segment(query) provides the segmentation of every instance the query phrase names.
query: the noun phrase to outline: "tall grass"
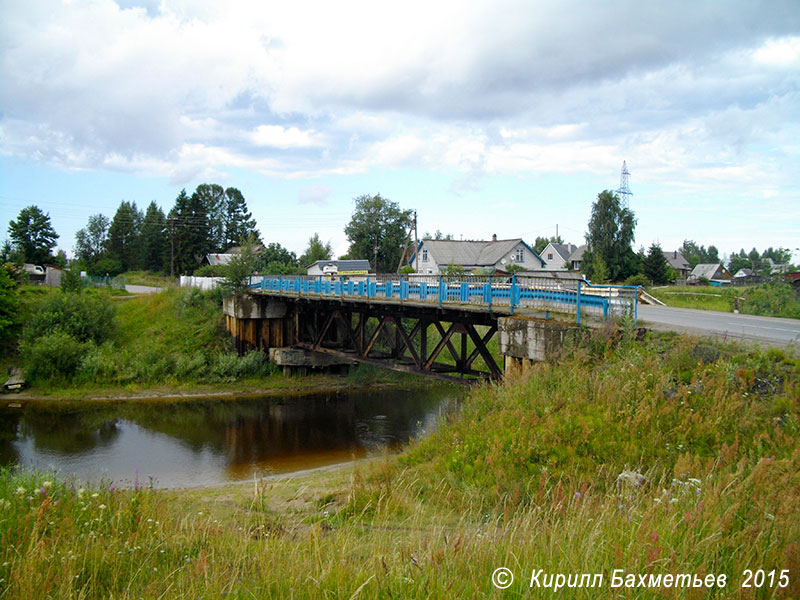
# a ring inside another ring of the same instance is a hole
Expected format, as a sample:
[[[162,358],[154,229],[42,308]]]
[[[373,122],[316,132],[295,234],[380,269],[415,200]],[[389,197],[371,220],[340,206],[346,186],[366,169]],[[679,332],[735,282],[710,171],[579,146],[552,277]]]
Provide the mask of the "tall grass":
[[[51,475],[5,470],[0,473],[0,594],[8,597],[345,598],[482,598],[499,596],[490,581],[493,570],[504,565],[516,574],[509,596],[552,597],[553,589],[531,591],[528,586],[533,569],[553,573],[602,573],[604,586],[561,591],[568,598],[706,598],[800,598],[800,410],[797,361],[778,350],[742,352],[681,339],[634,345],[606,342],[572,349],[559,361],[541,365],[503,384],[479,388],[464,402],[461,412],[400,456],[337,473],[212,490],[177,492],[149,490],[132,481],[126,490],[109,489],[107,483],[81,491]],[[729,581],[725,589],[611,589],[612,570],[641,574],[726,574]],[[790,570],[789,587],[739,588],[746,568]],[[646,477],[638,487],[618,476],[626,469]]]
[[[690,308],[728,312],[733,312],[735,306],[734,299],[739,298],[738,308],[741,313],[754,315],[793,318],[800,318],[800,299],[792,286],[786,283],[770,283],[756,286],[727,286],[723,287],[707,286],[672,286],[648,290],[651,294],[669,306],[683,308]]]

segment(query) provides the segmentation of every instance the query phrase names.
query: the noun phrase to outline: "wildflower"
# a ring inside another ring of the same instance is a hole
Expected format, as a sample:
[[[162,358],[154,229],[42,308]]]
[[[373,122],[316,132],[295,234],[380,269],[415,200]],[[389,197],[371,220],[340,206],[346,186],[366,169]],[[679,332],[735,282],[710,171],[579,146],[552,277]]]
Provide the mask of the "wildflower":
[[[661,503],[661,498],[657,497],[656,497],[652,500],[657,503]]]
[[[99,493],[95,492],[96,493],[91,494],[91,498],[97,498],[99,495]]]
[[[85,489],[81,487],[77,490],[78,496],[82,496],[85,492]]]
[[[582,497],[580,492],[575,491],[574,497],[577,499],[580,499]]]
[[[21,496],[25,494],[25,488],[23,487],[18,487],[16,490],[16,494],[19,496]]]
[[[42,484],[42,488],[46,490],[48,490],[51,488],[52,484],[50,481],[44,481]]]
[[[100,510],[104,510],[106,507],[106,505],[104,504],[100,504],[99,507]]]

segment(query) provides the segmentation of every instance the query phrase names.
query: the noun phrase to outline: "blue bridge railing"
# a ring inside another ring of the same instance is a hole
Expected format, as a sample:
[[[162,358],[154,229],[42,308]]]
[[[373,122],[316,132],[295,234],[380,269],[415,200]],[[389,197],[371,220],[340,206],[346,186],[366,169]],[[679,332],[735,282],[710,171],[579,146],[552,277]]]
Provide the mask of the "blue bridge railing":
[[[606,320],[614,316],[629,314],[636,318],[638,305],[638,288],[631,286],[611,286],[593,285],[581,279],[557,279],[550,277],[485,277],[473,276],[450,278],[444,276],[394,275],[365,276],[356,278],[334,278],[318,276],[251,275],[249,283],[251,289],[274,293],[306,296],[339,297],[435,303],[439,306],[454,304],[483,306],[489,309],[507,310],[511,314],[521,308],[573,314],[579,324],[582,314]]]

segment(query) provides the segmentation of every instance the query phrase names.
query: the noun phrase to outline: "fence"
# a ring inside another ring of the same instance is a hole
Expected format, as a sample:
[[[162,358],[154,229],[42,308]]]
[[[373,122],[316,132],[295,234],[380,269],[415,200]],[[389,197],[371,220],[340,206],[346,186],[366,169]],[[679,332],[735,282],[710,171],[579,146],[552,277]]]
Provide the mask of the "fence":
[[[225,277],[206,277],[184,276],[183,275],[179,277],[179,287],[195,287],[207,291],[213,289],[225,281]]]
[[[575,314],[576,321],[580,323],[581,315],[590,315],[604,319],[631,314],[636,320],[638,304],[638,288],[631,286],[597,286],[582,280],[557,280],[553,278],[468,276],[462,277],[381,275],[346,279],[321,276],[287,276],[255,275],[250,277],[249,288],[282,294],[309,295],[434,303],[440,307],[446,304],[475,305],[493,309],[507,310],[512,314],[519,308]]]
[[[126,284],[125,277],[120,276],[116,277],[83,275],[82,279],[87,287],[98,288],[108,288],[125,290]]]

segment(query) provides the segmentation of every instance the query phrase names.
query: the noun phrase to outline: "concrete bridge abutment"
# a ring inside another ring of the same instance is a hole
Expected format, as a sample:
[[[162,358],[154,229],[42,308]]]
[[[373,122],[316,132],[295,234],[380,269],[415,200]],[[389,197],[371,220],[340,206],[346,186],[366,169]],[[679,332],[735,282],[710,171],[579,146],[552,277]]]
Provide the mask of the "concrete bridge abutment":
[[[533,363],[554,358],[559,355],[565,342],[576,339],[580,331],[580,327],[574,324],[525,316],[498,317],[498,350],[504,357],[504,371],[526,371]]]

